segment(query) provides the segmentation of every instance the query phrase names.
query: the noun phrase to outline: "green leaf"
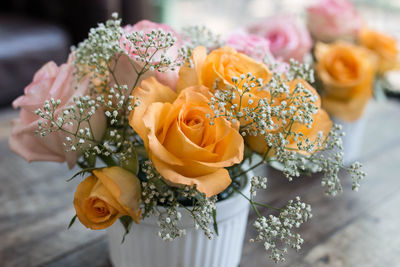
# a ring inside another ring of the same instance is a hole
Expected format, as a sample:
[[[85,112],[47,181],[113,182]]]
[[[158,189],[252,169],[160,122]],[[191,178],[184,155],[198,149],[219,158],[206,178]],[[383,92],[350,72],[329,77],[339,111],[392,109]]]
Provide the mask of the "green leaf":
[[[92,173],[93,169],[94,170],[99,168],[87,168],[83,169],[75,174],[70,178],[66,180],[68,182],[72,180],[79,175],[83,176],[86,173]]]
[[[217,236],[219,235],[218,230],[218,226],[216,218],[216,209],[213,209],[212,216],[213,214],[213,222],[214,220],[213,224],[214,230]]]
[[[134,151],[127,160],[122,162],[121,167],[127,170],[128,170],[136,175],[138,174],[139,168],[139,163],[136,151]]]
[[[119,218],[125,229],[125,232],[122,239],[121,244],[124,243],[126,235],[129,234],[130,230],[132,226],[133,222],[132,218],[128,216],[122,216]]]
[[[73,216],[73,217],[70,222],[67,229],[70,229],[71,227],[74,223],[77,217],[77,215]]]
[[[254,153],[253,152],[246,144],[244,147],[244,160],[247,159],[249,159],[249,165],[251,165],[252,164],[253,156]]]

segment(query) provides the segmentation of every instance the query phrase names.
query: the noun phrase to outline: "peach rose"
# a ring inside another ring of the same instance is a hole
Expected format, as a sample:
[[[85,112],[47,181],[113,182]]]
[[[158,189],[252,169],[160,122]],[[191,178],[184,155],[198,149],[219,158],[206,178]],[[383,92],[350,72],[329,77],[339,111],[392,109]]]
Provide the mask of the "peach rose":
[[[141,211],[139,206],[141,198],[141,187],[139,179],[135,175],[124,169],[119,167],[109,167],[102,169],[93,171],[93,175],[89,176],[79,184],[76,190],[74,198],[74,206],[78,217],[82,224],[91,229],[98,230],[106,228],[112,225],[119,216],[128,215],[137,223],[139,223]]]
[[[154,77],[143,81],[139,87],[135,88],[133,95],[139,98],[141,103],[137,109],[131,113],[130,124],[143,140],[147,149],[149,156],[157,170],[168,184],[175,186],[187,185],[191,186],[196,185],[198,190],[209,197],[219,193],[225,189],[231,182],[229,174],[225,168],[242,161],[243,156],[244,142],[236,127],[223,118],[217,118],[214,125],[210,125],[208,114],[214,114],[208,104],[212,95],[206,87],[200,85],[182,89],[178,95],[169,88],[160,84]]]
[[[321,108],[321,101],[319,96],[315,89],[309,84],[303,80],[294,80],[288,83],[289,87],[292,94],[298,83],[302,84],[315,98],[317,100],[313,103],[318,109],[317,113],[312,114],[313,122],[310,128],[305,125],[298,122],[292,124],[291,131],[295,133],[301,133],[313,143],[315,142],[318,136],[319,132],[322,132],[323,138],[326,138],[328,135],[332,126],[332,122],[329,117],[329,116],[325,110]],[[262,136],[246,136],[246,142],[252,150],[262,155],[268,151],[268,145]],[[298,150],[298,141],[295,141],[292,137],[287,139],[288,143],[287,148],[296,150],[299,154],[308,155],[315,152],[321,147],[315,147],[313,151],[309,152],[301,150],[302,151]],[[272,132],[276,133],[281,132],[285,129],[279,120],[274,122],[278,124],[278,128]],[[276,105],[280,105],[280,101],[287,100],[284,96],[282,98],[277,100]],[[273,156],[274,151],[270,150],[268,153],[268,157]],[[302,145],[306,145],[304,139],[302,141]]]
[[[77,90],[74,89],[75,85],[73,74],[74,68],[72,62],[72,57],[70,57],[67,63],[58,67],[54,62],[50,62],[44,65],[41,69],[37,71],[31,84],[26,87],[23,95],[13,101],[13,108],[21,108],[18,120],[12,121],[13,126],[12,133],[9,139],[9,148],[29,162],[34,161],[46,161],[67,162],[70,169],[75,165],[79,154],[76,152],[66,152],[63,143],[68,135],[64,131],[59,131],[47,134],[44,138],[35,133],[38,128],[38,122],[44,120],[34,112],[39,108],[43,108],[45,101],[52,98],[62,100],[55,112],[56,117],[62,112],[64,108],[73,104],[73,98],[88,94],[88,79],[84,79],[77,84]],[[94,134],[94,138],[100,139],[105,131],[106,123],[105,113],[99,110],[91,117],[91,124]],[[73,125],[66,125],[65,129],[73,132],[77,127],[76,123]],[[80,127],[87,127],[86,121]]]
[[[147,20],[142,20],[133,25],[126,25],[123,29],[124,33],[120,41],[120,45],[129,57],[122,55],[118,61],[117,66],[115,66],[115,76],[120,84],[126,84],[130,88],[132,87],[137,77],[137,76],[132,65],[139,71],[144,67],[143,63],[137,60],[136,59],[137,55],[134,51],[133,45],[126,37],[126,35],[135,32],[143,32],[144,34],[149,33],[153,30],[161,29],[166,33],[170,32],[176,39],[175,45],[165,51],[168,58],[175,59],[178,55],[178,51],[183,45],[183,39],[174,29],[167,25],[155,23]],[[179,68],[173,71],[170,70],[165,72],[152,71],[148,71],[140,78],[143,80],[151,76],[155,76],[159,82],[175,90],[177,84]],[[162,52],[157,52],[152,60],[159,61]],[[155,51],[146,51],[152,53]]]
[[[224,85],[233,86],[232,77],[238,77],[242,74],[246,74],[249,72],[258,78],[262,78],[263,82],[268,82],[272,75],[264,64],[255,60],[244,54],[238,52],[232,47],[225,46],[219,49],[213,50],[208,56],[205,47],[196,47],[192,53],[192,57],[193,67],[185,66],[181,67],[179,80],[178,81],[178,91],[184,88],[195,85],[203,85],[209,88],[213,88],[217,80],[222,90]]]
[[[319,41],[329,42],[340,39],[349,39],[351,40],[355,39],[363,24],[362,20],[354,8],[351,2],[347,0],[322,0],[317,3],[307,8],[307,26],[312,36]]]
[[[378,71],[382,73],[391,70],[400,68],[398,57],[399,52],[396,39],[382,33],[378,32],[365,28],[359,33],[359,40],[362,45],[371,50],[377,55],[378,59]]]
[[[270,45],[270,50],[275,58],[288,62],[292,58],[298,61],[303,61],[306,54],[310,52],[312,45],[312,40],[307,30],[304,25],[295,22],[293,18],[285,15],[277,15],[255,24],[248,28],[248,32],[262,37],[269,41]]]
[[[375,72],[373,67],[374,57],[368,50],[362,47],[342,42],[338,42],[329,45],[321,43],[316,43],[315,54],[317,61],[317,73],[323,85],[322,105],[332,115],[340,118],[345,121],[353,121],[360,118],[368,101],[372,96],[372,89],[374,76]]]

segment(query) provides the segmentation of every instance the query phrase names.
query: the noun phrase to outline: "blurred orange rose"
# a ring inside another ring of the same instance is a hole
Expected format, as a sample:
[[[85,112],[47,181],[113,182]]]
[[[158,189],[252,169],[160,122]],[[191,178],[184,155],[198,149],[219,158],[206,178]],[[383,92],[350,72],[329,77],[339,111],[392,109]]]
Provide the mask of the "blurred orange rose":
[[[123,215],[128,215],[137,223],[139,224],[141,212],[139,206],[141,198],[141,187],[139,179],[130,172],[119,167],[109,167],[102,169],[93,171],[93,175],[88,177],[78,185],[74,198],[74,206],[78,217],[82,224],[91,229],[96,230],[107,228],[113,224],[117,218]]]
[[[399,53],[396,39],[385,34],[365,28],[359,33],[359,40],[362,45],[371,50],[378,56],[378,72],[382,73],[390,70],[397,69],[400,67],[398,56]]]
[[[332,44],[317,43],[315,47],[315,54],[317,61],[317,73],[323,85],[322,105],[327,112],[345,121],[354,121],[361,117],[367,103],[372,96],[373,83],[375,71],[373,66],[375,61],[373,54],[363,47],[341,42],[337,42]]]
[[[179,96],[169,88],[161,84],[154,78],[149,78],[133,91],[133,96],[140,99],[140,105],[130,114],[130,124],[143,140],[150,157],[155,167],[168,184],[175,186],[187,185],[191,186],[196,185],[198,190],[209,197],[219,193],[225,189],[231,182],[229,174],[225,168],[242,161],[244,146],[244,142],[236,126],[222,118],[215,119],[212,126],[208,115],[214,114],[208,103],[212,95],[206,87],[199,85],[180,90]]]

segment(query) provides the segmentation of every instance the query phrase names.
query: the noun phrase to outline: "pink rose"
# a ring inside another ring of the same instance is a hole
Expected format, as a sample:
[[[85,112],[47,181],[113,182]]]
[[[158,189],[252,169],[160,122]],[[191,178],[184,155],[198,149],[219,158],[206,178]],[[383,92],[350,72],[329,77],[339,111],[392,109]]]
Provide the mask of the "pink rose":
[[[132,87],[137,76],[132,67],[131,62],[133,62],[136,69],[140,71],[143,67],[143,63],[137,60],[137,55],[131,42],[126,38],[126,34],[137,32],[149,33],[153,30],[161,29],[166,33],[171,32],[176,41],[174,45],[165,51],[165,55],[173,60],[177,58],[179,49],[183,46],[183,38],[168,25],[155,23],[147,20],[143,20],[133,25],[127,25],[123,28],[125,35],[123,35],[120,41],[120,46],[130,57],[122,56],[121,57],[116,67],[116,76],[119,83],[128,85],[128,87]],[[155,76],[158,81],[171,88],[175,89],[177,85],[179,68],[173,71],[169,70],[165,72],[153,71],[147,71],[146,74],[141,77],[141,80],[145,79],[150,76]],[[153,59],[155,62],[160,61],[161,51],[156,53]],[[152,53],[155,51],[150,49],[146,52]]]
[[[229,35],[226,41],[226,45],[230,46],[239,52],[247,55],[258,61],[266,63],[269,69],[273,71],[284,73],[289,69],[289,65],[286,63],[276,59],[274,57],[271,53],[269,47],[269,41],[263,37],[247,33],[245,30],[240,29],[234,32]]]
[[[71,56],[67,63],[58,67],[54,62],[49,62],[37,71],[32,82],[24,90],[24,94],[13,101],[13,108],[21,108],[19,118],[11,122],[13,125],[12,133],[9,139],[9,148],[29,162],[34,161],[44,161],[67,162],[70,169],[75,165],[79,154],[78,152],[66,152],[63,144],[68,134],[60,130],[52,133],[48,133],[44,138],[35,133],[38,128],[38,122],[44,120],[34,112],[43,107],[46,100],[53,99],[62,101],[55,112],[56,117],[63,112],[66,107],[73,105],[73,98],[85,95],[88,91],[88,79],[84,79],[77,85],[73,76],[74,69]],[[105,131],[106,123],[106,119],[103,111],[99,110],[91,117],[91,125],[96,139],[100,139]],[[69,131],[76,131],[77,123],[63,127]],[[82,123],[81,128],[88,127],[87,123]],[[75,84],[77,88],[75,91]]]
[[[362,20],[355,10],[351,2],[347,0],[320,0],[318,3],[307,8],[307,22],[308,28],[314,38],[321,41],[330,42],[339,39],[354,39],[357,35],[363,24]]]
[[[275,58],[288,62],[292,58],[298,61],[303,61],[304,57],[310,50],[312,46],[312,40],[306,28],[302,25],[295,22],[292,17],[279,15],[267,19],[248,28],[249,33],[263,37],[269,41],[271,54],[272,53]]]
[[[227,45],[233,48],[237,51],[241,53],[245,54],[259,61],[264,61],[264,59],[272,57],[269,47],[269,42],[262,37],[247,33],[244,31],[236,31],[229,35],[226,41],[226,45]]]

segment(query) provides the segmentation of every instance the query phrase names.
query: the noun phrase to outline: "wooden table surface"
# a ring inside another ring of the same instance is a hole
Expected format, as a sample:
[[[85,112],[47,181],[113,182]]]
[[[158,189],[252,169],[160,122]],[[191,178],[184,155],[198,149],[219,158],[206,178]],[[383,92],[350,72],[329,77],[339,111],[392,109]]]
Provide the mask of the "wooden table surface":
[[[344,177],[345,193],[332,200],[324,195],[318,175],[300,178],[289,184],[277,171],[268,170],[270,189],[261,196],[272,204],[281,205],[288,199],[300,195],[304,201],[312,205],[314,217],[299,230],[305,240],[300,254],[290,251],[286,263],[278,266],[361,266],[380,266],[385,267],[400,266],[400,128],[400,102],[391,100],[386,103],[373,103],[369,109],[367,129],[365,133],[363,150],[360,159],[368,176],[363,182],[359,192],[351,192],[351,182],[349,177]],[[10,131],[9,120],[17,115],[16,111],[2,110],[0,116],[0,266],[6,267],[17,266],[86,266],[94,267],[111,266],[107,249],[107,242],[104,231],[92,231],[85,229],[78,221],[67,231],[67,225],[75,213],[72,203],[74,191],[80,179],[70,182],[65,182],[73,173],[64,165],[53,163],[35,163],[29,164],[9,151],[7,140]],[[255,234],[249,223],[242,256],[241,267],[275,266],[267,259],[262,244],[251,244],[247,241]],[[267,171],[264,167],[255,171],[261,175]],[[255,220],[255,214],[251,212],[249,216],[249,222]]]

